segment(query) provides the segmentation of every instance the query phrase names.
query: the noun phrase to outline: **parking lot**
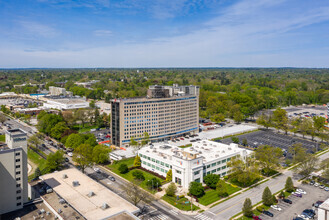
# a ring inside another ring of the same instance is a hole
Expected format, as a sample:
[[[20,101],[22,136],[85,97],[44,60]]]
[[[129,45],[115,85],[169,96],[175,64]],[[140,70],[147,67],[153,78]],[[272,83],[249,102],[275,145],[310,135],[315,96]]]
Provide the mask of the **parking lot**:
[[[241,145],[244,138],[245,139],[247,140],[248,146],[255,148],[261,145],[268,145],[281,148],[282,149],[288,150],[288,148],[292,145],[297,143],[301,143],[304,147],[308,149],[308,152],[313,153],[319,150],[321,150],[320,147],[319,143],[313,141],[300,138],[295,136],[291,136],[280,133],[277,133],[270,130],[260,130],[258,131],[241,135],[237,136],[239,139]],[[230,137],[225,139],[221,140],[221,142],[228,144],[233,142]]]
[[[292,204],[289,204],[282,201],[279,201],[278,206],[283,209],[280,211],[275,210],[271,208],[269,210],[272,214],[273,212],[274,217],[270,217],[266,215],[262,214],[259,217],[264,220],[269,219],[281,220],[284,219],[292,219],[296,217],[302,213],[304,209],[312,209],[312,204],[316,203],[318,201],[324,201],[329,198],[329,193],[324,190],[314,186],[310,185],[302,185],[299,188],[303,189],[307,193],[306,195],[302,195],[302,198],[293,195],[289,196],[289,198],[292,202]],[[316,214],[318,209],[315,209]],[[314,218],[317,219],[317,214]]]

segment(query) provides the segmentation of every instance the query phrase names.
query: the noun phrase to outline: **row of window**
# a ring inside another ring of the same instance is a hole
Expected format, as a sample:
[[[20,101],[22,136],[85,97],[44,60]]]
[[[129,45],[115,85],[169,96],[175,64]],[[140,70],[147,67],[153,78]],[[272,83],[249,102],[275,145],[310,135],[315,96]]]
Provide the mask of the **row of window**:
[[[168,164],[161,161],[157,160],[153,158],[151,158],[145,155],[141,154],[139,154],[140,157],[148,160],[154,162],[163,166],[165,166],[169,168],[172,168],[172,166]]]
[[[161,171],[161,172],[166,174],[168,171],[169,170],[166,170],[157,166],[154,165],[146,162],[147,161],[143,161],[142,164],[143,164],[150,167],[159,171]]]
[[[228,158],[226,159],[225,159],[221,161],[215,162],[211,164],[209,164],[205,167],[207,168],[214,167],[221,164],[221,163],[225,163],[230,161],[231,159],[232,158]]]

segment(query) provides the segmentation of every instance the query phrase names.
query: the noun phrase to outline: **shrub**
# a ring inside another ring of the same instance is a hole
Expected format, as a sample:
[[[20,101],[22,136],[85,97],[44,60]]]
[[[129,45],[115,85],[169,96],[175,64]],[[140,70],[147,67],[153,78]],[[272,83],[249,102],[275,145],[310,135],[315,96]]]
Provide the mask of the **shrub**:
[[[246,198],[244,203],[243,205],[242,212],[243,210],[243,215],[247,217],[251,217],[253,216],[252,205],[250,198]]]
[[[124,174],[129,172],[129,170],[127,164],[121,164],[118,169],[121,174]]]
[[[189,188],[189,192],[192,196],[193,195],[197,197],[200,197],[204,195],[204,189],[201,183],[195,182],[191,182]]]
[[[134,160],[134,165],[132,166],[136,167],[140,167],[141,165],[141,160],[139,156],[137,154]]]
[[[149,189],[158,189],[156,188],[161,187],[161,182],[158,178],[154,177],[152,179],[148,180],[146,184]]]
[[[258,206],[256,209],[257,211],[262,213],[263,211],[263,207],[262,206]]]
[[[134,170],[132,174],[132,175],[134,178],[134,179],[142,181],[146,180],[145,179],[145,178],[143,174],[144,173],[139,170]]]
[[[172,180],[172,169],[171,169],[167,172],[166,176],[166,180],[167,182],[171,182]]]
[[[291,193],[292,192],[294,191],[294,187],[293,182],[291,177],[287,177],[286,181],[285,186],[286,191]]]
[[[262,198],[263,202],[264,205],[269,206],[273,204],[273,197],[271,192],[269,188],[267,187],[266,187],[263,192]]]
[[[239,138],[234,136],[232,138],[231,136],[231,140],[234,141],[232,142],[238,144],[239,142]]]
[[[175,196],[175,195],[177,188],[175,184],[176,183],[169,183],[171,184],[167,187],[166,191],[166,195],[171,196]]]

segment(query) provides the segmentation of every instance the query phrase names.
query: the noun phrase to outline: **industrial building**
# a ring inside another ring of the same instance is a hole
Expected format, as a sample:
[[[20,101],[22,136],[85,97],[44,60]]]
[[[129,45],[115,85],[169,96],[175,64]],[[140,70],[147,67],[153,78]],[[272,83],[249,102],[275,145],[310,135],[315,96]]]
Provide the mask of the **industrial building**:
[[[99,183],[95,181],[78,170],[74,168],[70,168],[65,170],[44,175],[40,178],[55,191],[57,200],[49,198],[49,194],[42,198],[52,206],[55,207],[63,200],[86,219],[94,220],[107,219],[111,219],[118,215],[122,214],[124,212],[134,214],[138,212],[139,208],[128,202]],[[59,213],[60,217],[64,213]]]
[[[179,86],[175,84],[172,86],[150,86],[147,92],[147,97],[139,98],[135,98],[117,99],[111,100],[111,116],[112,120],[111,124],[112,134],[112,144],[119,146],[127,146],[133,136],[137,141],[141,139],[145,132],[147,132],[152,142],[167,140],[176,137],[190,134],[194,134],[198,132],[199,104],[199,86]]]
[[[187,189],[189,186],[190,182],[203,182],[204,177],[209,174],[216,174],[222,177],[229,173],[230,169],[227,165],[227,162],[233,158],[239,156],[244,159],[251,151],[238,147],[238,145],[233,143],[229,145],[206,140],[203,140],[198,142],[194,142],[191,147],[186,148],[182,148],[172,145],[159,143],[145,147],[137,152],[141,159],[141,166],[146,169],[155,172],[164,177],[166,177],[167,172],[172,168],[172,181],[182,186]]]
[[[73,97],[68,98],[54,97],[46,97],[46,102],[43,106],[46,108],[62,110],[76,109],[83,108],[88,108],[89,106],[89,102],[82,98],[78,97],[79,98]]]
[[[23,208],[24,203],[28,202],[28,177],[27,154],[27,134],[23,130],[19,129],[14,129],[10,130],[7,130],[5,135],[6,141],[7,146],[0,147],[0,193],[1,197],[0,202],[0,215]]]

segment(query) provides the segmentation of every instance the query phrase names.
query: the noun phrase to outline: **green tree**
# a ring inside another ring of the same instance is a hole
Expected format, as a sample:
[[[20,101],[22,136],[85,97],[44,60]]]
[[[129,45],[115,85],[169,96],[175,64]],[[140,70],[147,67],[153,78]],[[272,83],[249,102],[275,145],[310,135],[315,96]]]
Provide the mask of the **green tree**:
[[[299,164],[294,170],[301,175],[305,176],[305,177],[309,175],[316,170],[317,165],[318,167],[318,160],[320,159],[313,154],[307,154],[306,157],[306,159],[300,163]]]
[[[159,179],[155,177],[154,177],[150,179],[146,182],[146,186],[150,189],[159,189],[157,188],[161,187],[161,183],[160,179]]]
[[[121,186],[122,190],[126,193],[127,197],[127,199],[131,202],[136,206],[142,201],[147,204],[149,204],[153,199],[148,193],[141,189],[140,184],[142,183],[139,181],[135,180],[126,184],[122,184]]]
[[[294,144],[288,148],[288,152],[291,156],[292,154],[292,159],[293,163],[297,163],[302,162],[306,159],[308,155],[306,151],[306,148],[303,147],[301,143],[298,143]]]
[[[84,172],[85,168],[88,167],[92,166],[93,162],[92,154],[93,150],[93,148],[91,145],[87,144],[82,144],[80,145],[74,149],[73,154],[73,161],[77,163],[77,164],[81,169],[84,174]]]
[[[273,204],[273,197],[271,192],[269,188],[267,187],[266,187],[263,192],[262,196],[262,200],[264,205],[269,206]]]
[[[246,138],[243,138],[242,143],[243,146],[247,146],[248,144],[248,142]]]
[[[267,145],[264,145],[260,146],[256,149],[255,154],[256,159],[260,162],[262,169],[263,167],[263,171],[266,175],[270,174],[271,170],[274,169],[275,169],[280,166],[280,158],[282,157],[283,153],[281,149],[276,147],[274,147]]]
[[[177,189],[176,184],[172,182],[173,183],[170,183],[168,187],[166,189],[166,194],[167,196],[171,196],[171,197],[175,196],[176,191]]]
[[[320,116],[316,116],[312,118],[313,120],[313,122],[315,129],[318,135],[324,128],[324,126],[326,122],[326,119],[324,117]]]
[[[76,148],[79,146],[84,143],[84,138],[82,138],[80,134],[73,133],[71,134],[70,134],[66,140],[65,145],[67,148],[71,148],[75,149]]]
[[[38,168],[40,167],[37,167],[34,173],[34,178],[39,178],[42,174],[40,169]]]
[[[272,119],[271,115],[268,115],[263,113],[263,114],[258,117],[256,121],[257,124],[262,126],[266,128],[267,130],[272,124]]]
[[[285,189],[286,191],[291,193],[292,192],[294,191],[294,187],[293,182],[291,177],[287,177],[285,185]]]
[[[219,180],[219,176],[215,174],[209,174],[205,176],[204,179],[204,183],[209,187],[213,189],[215,189],[217,184]]]
[[[140,181],[144,181],[145,179],[143,172],[139,170],[135,170],[132,172],[132,176],[135,177],[133,178]]]
[[[190,194],[195,196],[198,197],[202,197],[204,194],[204,189],[201,183],[197,182],[191,182],[189,188],[189,192]]]
[[[251,218],[253,215],[252,207],[252,203],[250,199],[251,198],[246,198],[243,205],[242,211],[244,216]]]
[[[239,138],[234,136],[232,136],[231,139],[233,142],[234,143],[239,144]]]
[[[58,123],[52,128],[50,133],[51,137],[52,137],[58,140],[61,138],[63,133],[67,130],[69,130],[69,129],[65,122],[60,122]]]
[[[172,180],[172,169],[171,169],[167,172],[166,176],[166,180],[167,182],[171,182]]]
[[[303,136],[303,139],[304,137],[309,131],[312,126],[312,122],[311,119],[307,118],[303,118],[300,123],[298,127],[300,132]]]
[[[127,164],[120,164],[119,168],[118,169],[121,174],[124,174],[129,172],[129,170]]]
[[[43,143],[42,136],[40,133],[37,133],[29,137],[27,142],[29,143],[27,144],[34,146],[32,147],[38,148],[38,144],[39,145]]]
[[[219,113],[217,114],[216,114],[211,117],[211,121],[216,122],[214,123],[219,123],[225,121],[225,115],[221,114],[223,113]]]
[[[93,149],[92,155],[92,159],[94,163],[99,164],[103,164],[108,161],[109,161],[109,153],[112,151],[107,146],[101,145],[96,145]]]
[[[228,194],[227,184],[222,180],[220,178],[216,185],[216,190],[218,194],[219,197],[224,198],[222,197],[226,197],[230,194]]]
[[[63,166],[65,162],[64,153],[63,151],[57,151],[54,153],[50,153],[47,157],[46,166],[49,171],[52,172],[56,170],[60,170]]]
[[[134,160],[134,167],[140,167],[141,165],[141,159],[137,154]]]
[[[284,130],[287,135],[288,127],[288,118],[286,110],[279,108],[277,108],[273,113],[273,121],[275,125],[276,128],[279,129]]]

